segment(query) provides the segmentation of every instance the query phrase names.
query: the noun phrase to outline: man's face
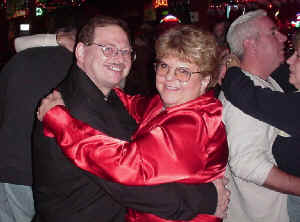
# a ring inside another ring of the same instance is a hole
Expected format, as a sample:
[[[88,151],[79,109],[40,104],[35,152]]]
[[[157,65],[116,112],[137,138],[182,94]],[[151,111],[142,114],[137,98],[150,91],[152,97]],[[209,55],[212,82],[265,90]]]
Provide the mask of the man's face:
[[[116,25],[112,25],[104,27],[99,27],[95,29],[94,38],[93,44],[87,46],[81,43],[77,46],[76,51],[77,62],[80,68],[84,70],[88,76],[102,92],[106,95],[110,92],[111,89],[118,85],[121,80],[125,78],[128,74],[132,63],[130,55],[128,56],[124,55],[120,50],[130,50],[131,48],[129,41],[126,34],[123,29]],[[112,47],[118,49],[117,53],[116,53],[111,56],[104,55],[103,51],[104,47]]]
[[[221,38],[224,34],[225,30],[225,24],[224,22],[220,22],[216,24],[213,31],[214,34],[217,38]]]
[[[269,70],[269,74],[277,68],[284,60],[284,43],[287,39],[286,36],[280,33],[273,21],[267,16],[264,16],[257,19],[257,27],[259,30],[259,36],[256,42],[256,56],[261,62],[261,64],[265,66],[265,70]]]

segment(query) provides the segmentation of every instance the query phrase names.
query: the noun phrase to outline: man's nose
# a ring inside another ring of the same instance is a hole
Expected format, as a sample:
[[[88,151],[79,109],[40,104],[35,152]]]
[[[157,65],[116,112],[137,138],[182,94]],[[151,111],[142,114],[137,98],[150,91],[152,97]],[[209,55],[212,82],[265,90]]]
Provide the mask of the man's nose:
[[[115,57],[121,55],[121,50],[117,49],[115,51],[114,49],[112,56]]]
[[[278,36],[279,41],[284,42],[287,40],[287,39],[286,35],[285,35],[280,32],[279,31]]]
[[[120,50],[115,50],[113,53],[112,57],[116,60],[121,61],[125,60],[124,59],[124,57],[122,55]]]

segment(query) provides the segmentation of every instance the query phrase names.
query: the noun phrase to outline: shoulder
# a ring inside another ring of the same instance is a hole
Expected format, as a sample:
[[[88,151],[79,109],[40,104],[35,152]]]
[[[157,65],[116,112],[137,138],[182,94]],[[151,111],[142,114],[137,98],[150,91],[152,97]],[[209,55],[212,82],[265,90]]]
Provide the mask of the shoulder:
[[[41,48],[31,48],[16,54],[3,68],[1,71],[0,79],[1,77],[0,85],[6,84],[12,91],[16,91],[16,87],[18,88],[18,92],[22,93],[22,90],[31,91],[37,91],[44,88],[50,89],[56,86],[59,82],[63,80],[67,73],[72,63],[72,55],[64,49],[57,47],[45,47]]]
[[[6,68],[13,69],[17,69],[21,67],[19,66],[26,65],[26,69],[33,68],[35,68],[30,65],[41,66],[46,66],[47,64],[52,66],[56,64],[56,63],[63,64],[71,64],[72,62],[73,57],[72,53],[65,49],[61,47],[37,47],[35,48],[30,48],[20,52],[14,55],[9,61],[6,66]],[[55,62],[55,64],[52,63]]]
[[[37,59],[37,60],[41,60],[46,59],[53,60],[57,58],[61,59],[64,61],[72,60],[73,56],[73,53],[62,47],[54,47],[48,46],[50,47],[36,47],[27,49],[16,54],[15,57],[19,58],[29,58],[33,57]]]
[[[214,97],[213,93],[209,92],[202,96],[201,96],[195,100],[189,102],[178,107],[172,108],[170,110],[169,114],[171,120],[171,117],[176,118],[177,121],[182,120],[182,122],[184,122],[196,125],[198,124],[200,125],[204,123],[204,124],[208,124],[213,123],[217,127],[221,124],[222,120],[222,104],[218,99]]]

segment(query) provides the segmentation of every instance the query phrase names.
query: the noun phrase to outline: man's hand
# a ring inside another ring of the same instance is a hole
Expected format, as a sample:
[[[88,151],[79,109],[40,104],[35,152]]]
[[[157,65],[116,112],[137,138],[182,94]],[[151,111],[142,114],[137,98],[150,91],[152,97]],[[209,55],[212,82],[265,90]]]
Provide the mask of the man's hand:
[[[54,92],[50,94],[42,100],[41,104],[38,109],[37,116],[37,118],[41,121],[42,121],[45,114],[52,108],[57,105],[65,105],[60,93],[57,91],[52,91]]]
[[[213,183],[216,187],[218,195],[218,201],[216,211],[214,215],[217,217],[222,218],[226,218],[227,216],[228,205],[230,200],[230,191],[225,187],[228,183],[229,182],[227,178],[223,177],[225,178],[216,179],[218,180],[213,181]]]
[[[61,46],[66,48],[67,49],[72,52],[74,51],[74,48],[76,40],[76,31],[71,31],[69,32],[59,32],[56,34],[56,38],[57,44]]]

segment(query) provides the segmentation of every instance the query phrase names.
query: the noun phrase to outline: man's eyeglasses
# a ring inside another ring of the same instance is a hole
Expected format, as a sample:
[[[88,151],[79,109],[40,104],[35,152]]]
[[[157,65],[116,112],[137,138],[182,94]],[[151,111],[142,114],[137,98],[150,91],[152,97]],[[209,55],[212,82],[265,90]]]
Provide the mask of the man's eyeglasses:
[[[113,46],[108,46],[100,44],[95,43],[91,43],[88,45],[95,45],[101,48],[101,50],[104,56],[110,58],[116,56],[120,53],[123,57],[128,58],[134,57],[134,52],[131,48],[127,49],[119,49]]]
[[[188,82],[190,79],[192,74],[200,73],[202,72],[193,72],[188,69],[189,68],[181,67],[176,67],[174,72],[176,79],[182,82]],[[157,74],[163,76],[167,75],[169,72],[170,67],[168,64],[161,62],[156,62],[158,63],[154,63],[154,67]]]

